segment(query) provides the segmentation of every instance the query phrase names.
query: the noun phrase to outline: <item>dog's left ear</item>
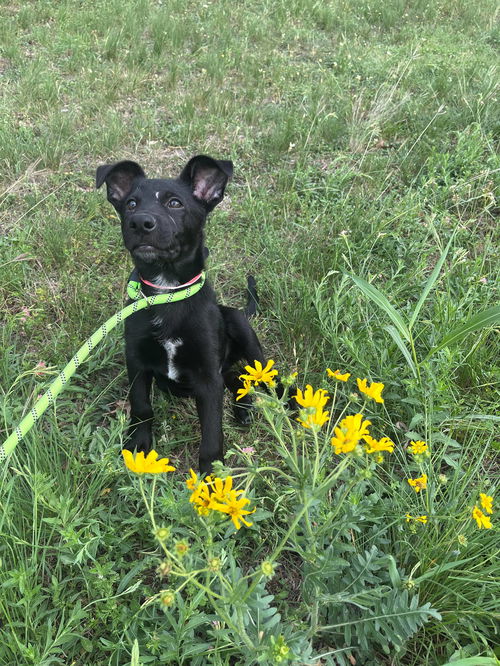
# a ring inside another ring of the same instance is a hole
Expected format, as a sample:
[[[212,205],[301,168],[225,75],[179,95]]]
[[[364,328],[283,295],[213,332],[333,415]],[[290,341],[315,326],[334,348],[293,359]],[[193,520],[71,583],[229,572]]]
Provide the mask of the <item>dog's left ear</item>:
[[[217,160],[205,155],[199,155],[190,159],[184,168],[179,178],[186,183],[190,185],[194,197],[199,200],[210,211],[223,200],[225,187],[232,176],[233,172],[233,164],[231,161]]]

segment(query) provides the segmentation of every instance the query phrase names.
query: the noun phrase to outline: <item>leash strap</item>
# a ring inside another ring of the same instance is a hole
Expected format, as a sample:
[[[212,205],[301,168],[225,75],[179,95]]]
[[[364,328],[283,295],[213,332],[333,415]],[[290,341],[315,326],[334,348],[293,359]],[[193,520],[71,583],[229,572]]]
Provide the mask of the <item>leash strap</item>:
[[[203,271],[200,281],[184,290],[142,298],[130,304],[110,318],[86,340],[70,361],[59,374],[39,400],[34,404],[30,411],[21,421],[5,441],[0,446],[0,462],[3,462],[39,419],[50,405],[54,403],[57,396],[62,392],[77,369],[87,358],[91,352],[117,325],[136,312],[151,306],[166,304],[186,299],[201,290],[205,281],[205,274]]]

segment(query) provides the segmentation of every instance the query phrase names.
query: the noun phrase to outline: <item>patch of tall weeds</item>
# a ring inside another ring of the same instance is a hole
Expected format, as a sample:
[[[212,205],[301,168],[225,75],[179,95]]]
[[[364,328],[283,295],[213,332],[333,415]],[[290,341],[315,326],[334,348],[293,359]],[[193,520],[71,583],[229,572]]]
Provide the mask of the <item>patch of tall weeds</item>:
[[[383,397],[384,384],[359,378],[353,383],[348,372],[328,371],[323,388],[290,389],[297,376],[284,377],[285,391],[280,398],[275,390],[271,365],[247,367],[242,394],[253,393],[268,445],[265,454],[249,447],[232,451],[236,461],[232,470],[219,466],[214,474],[201,480],[192,470],[188,479],[177,479],[174,470],[166,481],[162,469],[169,461],[140,460],[127,453],[133,475],[130,486],[150,518],[150,568],[155,568],[160,582],[156,593],[144,601],[144,611],[165,614],[157,641],[138,641],[141,656],[153,654],[164,663],[206,663],[229,664],[233,658],[246,664],[281,663],[369,664],[376,657],[383,663],[384,655],[402,664],[413,640],[423,631],[436,632],[447,616],[459,621],[460,607],[443,604],[442,588],[448,578],[456,581],[464,567],[472,574],[477,600],[461,610],[486,643],[492,638],[495,591],[489,582],[493,569],[494,484],[481,475],[483,459],[467,468],[457,442],[435,431],[424,441],[419,418],[401,438],[387,437],[392,421]],[[288,409],[290,396],[297,402],[293,416]]]

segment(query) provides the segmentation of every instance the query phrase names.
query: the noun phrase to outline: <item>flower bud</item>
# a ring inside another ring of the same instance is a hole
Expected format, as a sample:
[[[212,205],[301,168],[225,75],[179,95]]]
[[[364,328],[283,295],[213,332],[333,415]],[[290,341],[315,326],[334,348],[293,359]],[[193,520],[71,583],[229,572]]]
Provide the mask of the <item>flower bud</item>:
[[[160,542],[164,542],[169,538],[170,534],[170,528],[166,527],[159,527],[155,532],[155,536]]]
[[[221,558],[217,557],[214,557],[209,559],[208,563],[208,567],[209,569],[212,573],[216,573],[220,571],[221,569],[222,561],[221,563]]]
[[[169,590],[165,590],[160,593],[160,601],[162,605],[166,607],[170,607],[174,605],[175,601],[175,591],[168,589]]]
[[[184,557],[188,552],[190,547],[187,541],[183,540],[179,541],[175,541],[174,548],[176,552],[179,557]]]
[[[162,577],[166,577],[170,574],[172,570],[172,566],[170,562],[166,560],[165,560],[160,563],[160,564],[157,569],[157,573]]]
[[[268,560],[261,562],[261,571],[265,577],[270,578],[274,577],[273,576],[275,571],[274,566],[272,562]]]

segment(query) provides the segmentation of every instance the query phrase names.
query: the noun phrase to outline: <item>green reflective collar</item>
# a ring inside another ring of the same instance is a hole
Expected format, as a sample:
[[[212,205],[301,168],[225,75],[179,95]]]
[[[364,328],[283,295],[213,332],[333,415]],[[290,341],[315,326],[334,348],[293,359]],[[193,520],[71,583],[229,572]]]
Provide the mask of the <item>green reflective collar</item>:
[[[181,285],[173,289],[156,287],[165,293],[160,295],[165,297],[165,303],[169,303],[184,300],[197,293],[204,285],[206,276],[204,271],[202,271],[195,282],[191,281],[185,285]],[[131,300],[136,301],[143,297],[142,286],[143,282],[135,269],[129,279],[127,286],[127,294]],[[151,283],[144,281],[151,286],[156,286]]]

